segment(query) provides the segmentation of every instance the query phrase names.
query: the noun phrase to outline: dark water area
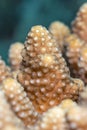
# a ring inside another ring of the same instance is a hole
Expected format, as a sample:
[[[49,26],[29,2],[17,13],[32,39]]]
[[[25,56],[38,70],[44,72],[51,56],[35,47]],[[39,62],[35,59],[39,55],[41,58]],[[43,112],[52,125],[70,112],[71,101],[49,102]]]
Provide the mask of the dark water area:
[[[2,55],[3,59],[5,59],[7,62],[8,49],[11,43],[18,41],[24,42],[26,36],[28,32],[31,27],[31,26],[38,25],[38,24],[41,25],[48,27],[51,22],[57,20],[61,21],[70,26],[70,24],[75,17],[76,15],[76,13],[81,5],[85,2],[87,2],[87,0],[0,0],[0,55]]]

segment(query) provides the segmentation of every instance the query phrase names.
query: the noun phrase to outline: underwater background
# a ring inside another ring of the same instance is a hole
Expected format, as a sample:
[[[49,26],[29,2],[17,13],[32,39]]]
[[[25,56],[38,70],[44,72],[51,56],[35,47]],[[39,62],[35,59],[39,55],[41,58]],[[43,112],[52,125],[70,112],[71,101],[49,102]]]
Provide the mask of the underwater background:
[[[27,34],[31,26],[39,24],[48,27],[50,23],[56,20],[57,20],[61,21],[70,26],[70,24],[75,17],[76,13],[81,5],[85,2],[87,2],[87,0],[0,0],[0,54],[5,61],[7,62],[8,51],[9,45],[17,41],[24,42]]]

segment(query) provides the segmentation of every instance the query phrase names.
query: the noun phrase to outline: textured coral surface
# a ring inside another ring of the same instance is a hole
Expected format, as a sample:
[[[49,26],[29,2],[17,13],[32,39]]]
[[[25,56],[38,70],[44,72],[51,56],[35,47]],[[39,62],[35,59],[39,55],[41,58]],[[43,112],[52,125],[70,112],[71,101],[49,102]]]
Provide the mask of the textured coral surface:
[[[5,64],[4,60],[1,59],[1,56],[0,58],[0,83],[2,83],[2,82],[5,78],[10,76],[11,75],[10,71],[10,67],[9,67]]]
[[[4,61],[0,58],[0,130],[87,130],[87,43],[86,45],[87,39],[86,35],[87,33],[86,27],[87,25],[87,18],[86,14],[87,4],[82,5],[71,30],[73,30],[73,33],[70,32],[68,27],[62,23],[58,22],[53,22],[50,27],[50,32],[44,27],[40,25],[34,26],[32,27],[27,36],[26,40],[24,44],[18,43],[12,44],[9,50],[9,56],[10,66],[7,66]],[[61,44],[63,50],[61,52]]]
[[[61,54],[60,49],[57,45],[55,39],[53,39],[51,35],[47,30],[45,27],[39,26],[35,26],[33,27],[32,27],[30,32],[29,32],[24,46],[25,46],[22,52],[22,56],[23,56],[21,68],[20,72],[18,75],[18,81],[23,85],[26,92],[27,92],[28,96],[32,102],[35,108],[38,112],[43,112],[52,107],[60,103],[63,99],[70,98],[74,100],[77,100],[78,98],[79,92],[82,88],[83,87],[83,83],[79,84],[79,79],[76,80],[70,77],[69,70],[64,59]]]
[[[14,70],[18,70],[20,66],[21,61],[22,59],[21,52],[23,48],[24,47],[22,43],[18,42],[15,43],[10,46],[9,53],[9,61],[11,65],[11,68]]]
[[[38,114],[39,113],[35,112],[34,107],[33,107],[31,102],[30,102],[28,97],[27,96],[26,91],[25,93],[24,89],[15,79],[11,78],[8,78],[4,80],[3,83],[3,89],[7,97],[7,98],[11,105],[13,110],[19,118],[23,121],[26,126],[31,125],[29,124],[34,124],[34,123],[36,120],[38,116]]]
[[[74,33],[75,33],[82,39],[86,42],[87,42],[87,3],[86,3],[82,5],[77,14],[76,18],[73,22],[72,25],[72,29]]]
[[[70,30],[69,30],[68,26],[67,26],[63,23],[59,21],[54,21],[56,22],[51,23],[49,27],[49,30],[57,42],[57,43],[62,51],[64,51],[64,38],[68,36],[70,34]]]

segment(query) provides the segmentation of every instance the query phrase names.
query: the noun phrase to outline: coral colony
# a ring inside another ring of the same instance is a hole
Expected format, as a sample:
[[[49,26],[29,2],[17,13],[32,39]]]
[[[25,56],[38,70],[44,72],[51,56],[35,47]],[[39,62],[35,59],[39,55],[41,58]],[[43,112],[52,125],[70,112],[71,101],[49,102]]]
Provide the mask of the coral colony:
[[[79,10],[75,19],[72,23],[71,31],[66,25],[59,21],[54,22],[50,25],[48,30],[44,27],[40,25],[35,26],[31,27],[31,29],[28,34],[24,45],[19,42],[12,44],[9,50],[9,60],[10,66],[7,66],[4,61],[0,57],[0,130],[87,130],[87,71],[87,43],[86,45],[87,39],[87,3],[85,3]]]

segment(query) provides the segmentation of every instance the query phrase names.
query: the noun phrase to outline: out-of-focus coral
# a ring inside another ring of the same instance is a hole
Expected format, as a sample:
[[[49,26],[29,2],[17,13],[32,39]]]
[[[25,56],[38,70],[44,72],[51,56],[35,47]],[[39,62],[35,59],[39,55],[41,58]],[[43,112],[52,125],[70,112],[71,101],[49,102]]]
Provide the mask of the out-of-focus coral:
[[[72,108],[68,110],[67,115],[67,121],[69,126],[69,130],[87,130],[87,108],[83,107],[76,105],[78,106],[72,107],[70,107]]]
[[[57,106],[55,107],[54,107],[50,109],[46,112],[42,114],[41,118],[39,120],[36,124],[31,130],[33,129],[34,130],[68,130],[68,128],[65,116],[65,111]]]
[[[6,66],[5,62],[3,62],[5,61],[1,59],[1,56],[0,58],[0,82],[1,84],[3,80],[7,77],[11,76],[11,72],[10,67]]]
[[[20,63],[22,59],[21,52],[23,48],[24,47],[22,43],[18,42],[15,43],[10,46],[9,53],[9,59],[11,66],[12,69],[14,70],[18,70],[20,66]]]
[[[0,88],[0,130],[27,130],[25,129],[24,128],[24,127],[21,121],[19,121],[21,120],[17,118],[14,113],[11,109],[10,106],[6,100],[4,93]]]
[[[87,3],[86,3],[82,5],[79,10],[77,14],[76,18],[72,23],[72,28],[73,32],[77,34],[78,36],[86,42],[87,42]]]
[[[41,113],[58,104],[64,99],[70,98],[71,99],[76,100],[78,99],[79,91],[81,91],[83,87],[83,82],[78,79],[74,79],[70,77],[69,69],[68,68],[65,61],[62,57],[62,55],[60,51],[60,48],[57,47],[57,45],[56,41],[52,38],[50,33],[47,31],[45,27],[39,26],[34,26],[28,34],[27,38],[25,42],[25,46],[22,52],[23,59],[22,60],[20,73],[18,75],[18,81],[23,85],[26,92],[27,92],[28,96],[32,102],[36,110]]]
[[[32,104],[27,96],[26,91],[25,93],[24,89],[15,79],[11,78],[8,78],[4,80],[3,83],[3,89],[5,93],[9,103],[11,104],[13,110],[19,118],[23,121],[26,126],[28,126],[35,123],[38,117],[38,113],[36,112],[35,111],[33,106],[32,105]]]
[[[17,76],[20,71],[19,72],[19,68],[18,70],[11,71],[11,77],[17,80]]]
[[[82,92],[80,94],[79,98],[79,102],[77,102],[81,105],[85,107],[87,107],[87,85]]]
[[[79,68],[78,65],[79,63],[78,62],[80,50],[81,50],[82,46],[84,46],[85,43],[81,40],[79,39],[77,35],[73,34],[69,35],[65,40],[65,44],[66,50],[65,49],[66,60],[68,61],[69,67],[73,76],[76,77],[78,77],[79,73],[78,75]]]
[[[67,112],[71,107],[74,107],[78,104],[76,102],[70,99],[66,99],[64,100],[63,100],[59,106],[61,108],[65,111]]]
[[[79,78],[80,78],[85,82],[83,83],[87,84],[87,45],[84,45],[80,50],[79,54],[79,58],[77,62],[77,64],[79,68],[78,72],[79,74]]]
[[[70,30],[69,30],[68,26],[67,26],[63,23],[59,21],[54,21],[56,22],[52,22],[49,27],[49,30],[55,39],[56,39],[57,43],[61,49],[63,52],[64,50],[64,38],[70,34]]]

